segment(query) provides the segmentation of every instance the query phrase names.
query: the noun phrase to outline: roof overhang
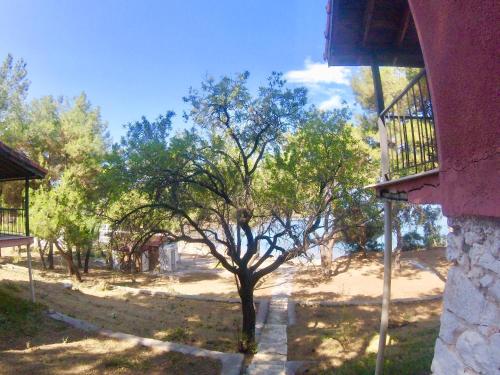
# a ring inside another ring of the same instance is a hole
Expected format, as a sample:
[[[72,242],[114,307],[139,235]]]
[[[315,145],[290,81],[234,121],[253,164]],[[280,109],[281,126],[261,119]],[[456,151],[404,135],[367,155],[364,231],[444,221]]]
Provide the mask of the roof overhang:
[[[328,66],[358,66],[367,65],[414,67],[424,67],[424,62],[415,26],[407,0],[328,0],[327,7],[327,26],[325,32],[326,41],[324,58],[328,61]]]
[[[47,173],[47,170],[42,167],[25,156],[24,154],[9,147],[7,145],[0,141],[0,181],[23,180],[27,178],[30,179],[43,179]]]

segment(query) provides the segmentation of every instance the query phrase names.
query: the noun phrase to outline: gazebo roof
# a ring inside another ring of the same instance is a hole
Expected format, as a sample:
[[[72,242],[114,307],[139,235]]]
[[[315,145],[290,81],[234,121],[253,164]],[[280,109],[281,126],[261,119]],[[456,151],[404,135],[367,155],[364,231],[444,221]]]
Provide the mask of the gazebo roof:
[[[0,141],[0,181],[15,180],[19,180],[27,178],[32,179],[40,179],[45,177],[47,170],[36,163],[27,158],[24,154],[9,147],[7,145]]]
[[[327,7],[327,26],[325,32],[326,41],[324,58],[330,66],[354,66],[369,65],[415,67],[424,67],[424,62],[415,26],[407,0],[328,0]]]

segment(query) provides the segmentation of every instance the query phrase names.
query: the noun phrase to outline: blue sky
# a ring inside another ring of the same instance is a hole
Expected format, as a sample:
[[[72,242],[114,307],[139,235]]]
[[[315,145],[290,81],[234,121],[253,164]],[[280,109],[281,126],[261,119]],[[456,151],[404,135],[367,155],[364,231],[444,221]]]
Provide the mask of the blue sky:
[[[342,99],[352,102],[352,93],[348,85],[351,70],[344,68],[327,68],[323,60],[326,0],[166,0],[160,1],[88,0],[30,0],[0,0],[0,59],[8,53],[27,62],[31,84],[29,98],[47,95],[74,97],[84,90],[93,104],[98,105],[115,141],[123,133],[122,124],[139,119],[143,115],[152,118],[171,109],[178,113],[175,126],[182,127],[181,113],[185,106],[181,99],[190,86],[197,86],[206,75],[217,76],[249,70],[251,74],[251,84],[255,87],[273,71],[283,71],[291,84],[301,84],[310,88],[310,102],[326,109],[339,106]]]

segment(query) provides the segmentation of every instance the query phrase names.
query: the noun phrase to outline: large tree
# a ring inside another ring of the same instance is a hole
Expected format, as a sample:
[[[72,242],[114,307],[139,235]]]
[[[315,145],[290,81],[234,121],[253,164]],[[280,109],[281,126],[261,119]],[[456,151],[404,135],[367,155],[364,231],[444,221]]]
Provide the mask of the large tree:
[[[84,93],[71,101],[56,101],[49,96],[33,102],[31,109],[30,125],[27,129],[28,136],[32,141],[29,151],[47,168],[49,172],[41,187],[32,197],[33,233],[54,245],[66,262],[70,273],[80,279],[78,268],[82,267],[81,250],[85,250],[85,264],[84,271],[88,273],[88,263],[93,241],[98,236],[99,217],[95,212],[94,204],[97,200],[94,195],[96,178],[101,168],[101,164],[107,148],[107,136],[104,125],[101,120],[99,109],[91,106]],[[77,258],[77,264],[73,265],[73,249]]]
[[[98,108],[91,106],[84,92],[73,100],[55,99],[51,96],[46,96],[27,104],[26,100],[29,84],[25,62],[8,55],[0,67],[0,139],[20,151],[46,168],[48,172],[44,180],[31,182],[31,188],[41,188],[31,198],[32,210],[31,230],[33,234],[49,243],[49,268],[53,268],[53,244],[59,250],[66,261],[70,272],[78,275],[78,268],[74,266],[70,249],[74,247],[78,256],[81,250],[85,250],[85,271],[87,271],[92,241],[97,235],[98,216],[94,212],[94,203],[98,200],[92,195],[95,179],[100,170],[102,158],[107,150],[107,133]],[[21,206],[23,184],[11,182],[0,185],[0,203],[6,203],[13,207]],[[39,242],[40,255],[45,266],[44,253]]]
[[[332,112],[311,111],[307,120],[302,123],[294,134],[288,138],[282,152],[269,160],[268,166],[275,176],[281,176],[279,180],[272,181],[269,186],[276,196],[272,196],[270,204],[283,199],[288,192],[290,196],[289,208],[299,216],[311,215],[310,208],[316,204],[309,199],[317,199],[314,189],[322,188],[317,183],[332,184],[326,188],[329,196],[329,202],[320,214],[313,212],[314,216],[319,220],[314,231],[310,234],[311,247],[318,247],[322,269],[325,276],[330,276],[333,259],[333,248],[336,243],[347,239],[345,234],[361,231],[372,223],[374,216],[367,211],[375,206],[370,198],[371,194],[363,189],[367,182],[373,168],[368,150],[357,136],[357,130],[346,123],[350,115],[346,107]]]
[[[247,352],[255,343],[255,311],[253,295],[257,282],[286,262],[305,253],[321,242],[315,234],[325,228],[322,218],[334,199],[349,190],[342,182],[353,180],[347,177],[356,172],[352,157],[356,158],[346,111],[337,111],[328,115],[320,115],[315,111],[306,111],[306,90],[302,88],[288,89],[280,74],[272,74],[266,85],[259,88],[254,97],[247,88],[248,72],[232,78],[224,77],[218,81],[211,79],[204,81],[198,90],[191,89],[185,100],[191,107],[185,115],[194,128],[174,137],[169,137],[172,113],[152,123],[145,119],[129,125],[127,136],[116,146],[108,167],[108,175],[114,177],[113,191],[137,191],[141,203],[131,208],[117,220],[115,229],[139,218],[143,221],[142,241],[157,233],[163,233],[172,241],[183,241],[203,244],[224,268],[235,275],[242,308],[242,338],[239,349]],[[327,132],[323,145],[318,138],[313,144],[305,141],[309,135],[319,136],[320,132],[312,131],[316,126]],[[321,146],[321,153],[314,152],[315,145]],[[104,181],[113,181],[104,174]]]
[[[9,53],[0,66],[0,139],[10,144],[17,142],[17,135],[22,132],[25,124],[26,107],[25,102],[30,82],[27,77],[26,63],[21,59],[16,61]]]

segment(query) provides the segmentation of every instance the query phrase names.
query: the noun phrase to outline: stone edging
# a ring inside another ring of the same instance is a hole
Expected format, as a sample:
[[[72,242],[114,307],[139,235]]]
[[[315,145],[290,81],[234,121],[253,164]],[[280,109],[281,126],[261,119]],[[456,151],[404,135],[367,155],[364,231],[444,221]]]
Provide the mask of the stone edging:
[[[376,306],[381,305],[381,301],[300,301],[294,300],[297,305],[304,306],[324,306],[331,307],[354,306]],[[390,303],[400,304],[442,300],[443,296],[442,294],[438,295],[428,296],[423,297],[409,298],[405,298],[391,299]]]
[[[70,317],[61,313],[53,311],[49,311],[47,315],[54,320],[61,321],[83,331],[94,332],[102,336],[126,341],[134,344],[138,346],[143,346],[160,350],[166,352],[177,352],[188,355],[211,358],[220,361],[222,365],[221,375],[239,375],[243,364],[244,355],[237,353],[225,353],[216,351],[212,351],[181,344],[153,339],[140,337],[129,334],[104,329],[100,329],[96,326],[88,322]]]

